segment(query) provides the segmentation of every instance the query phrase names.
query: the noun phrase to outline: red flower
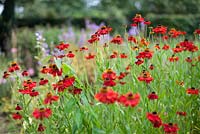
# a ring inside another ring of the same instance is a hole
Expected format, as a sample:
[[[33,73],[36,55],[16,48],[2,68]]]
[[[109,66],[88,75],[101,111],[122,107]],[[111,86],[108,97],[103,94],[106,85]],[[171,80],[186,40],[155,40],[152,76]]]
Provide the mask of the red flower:
[[[45,130],[45,126],[42,126],[44,125],[40,123],[38,127],[38,132],[43,132]]]
[[[6,71],[5,70],[3,77],[5,79],[9,77],[10,73],[9,73]]]
[[[144,21],[144,18],[140,15],[142,14],[136,14],[134,18],[131,19],[135,22],[133,23],[139,23]]]
[[[57,76],[61,76],[62,74],[62,69],[59,70],[56,64],[50,64],[49,66],[48,73],[54,76],[54,77]]]
[[[146,25],[150,25],[152,23],[149,21],[145,21],[144,24]]]
[[[73,51],[69,51],[68,54],[65,55],[69,58],[74,58],[75,55],[71,52]]]
[[[118,102],[122,104],[127,107],[129,106],[134,107],[139,104],[140,100],[140,94],[138,93],[134,94],[130,92],[126,93],[128,94],[122,95],[120,96],[118,100]]]
[[[189,57],[188,57],[184,60],[187,62],[191,63],[192,61],[193,60]]]
[[[52,101],[58,101],[59,97],[60,96],[53,96],[52,93],[49,92],[46,96],[46,98],[44,100],[44,104],[52,104]]]
[[[157,43],[154,47],[158,50],[160,49],[160,45],[158,44]]]
[[[112,87],[116,85],[116,82],[112,80],[105,80],[103,84],[104,86],[108,86]]]
[[[119,35],[115,36],[111,41],[111,43],[118,44],[119,45],[123,43],[123,38]]]
[[[32,90],[32,91],[28,93],[31,97],[34,97],[39,95],[39,92],[34,90]]]
[[[144,81],[148,84],[149,83],[153,80],[153,78],[148,71],[143,70],[143,71],[138,78],[139,81]]]
[[[14,120],[18,120],[22,119],[22,116],[17,112],[18,113],[14,113],[13,112],[12,117]]]
[[[20,70],[20,69],[19,65],[15,62],[14,61],[8,69],[9,72],[13,72],[19,70]]]
[[[90,37],[92,38],[87,41],[91,44],[93,44],[95,42],[99,41],[100,40],[98,35],[96,34],[95,34]]]
[[[95,94],[94,98],[98,101],[106,104],[110,104],[114,103],[117,99],[118,97],[118,93],[112,90],[113,89],[108,87],[104,87],[100,89],[100,92]]]
[[[72,75],[72,77],[67,76],[62,80],[61,80],[55,84],[51,85],[54,87],[54,90],[58,89],[58,92],[63,92],[64,90],[65,89],[71,86],[72,86],[75,81],[75,79]]]
[[[63,42],[56,46],[57,49],[62,50],[66,49],[71,45],[67,44],[66,44]]]
[[[151,59],[153,55],[153,51],[152,53],[148,48],[146,49],[144,50],[146,51],[140,52],[138,56],[135,57],[138,59],[142,58],[145,59],[143,58]]]
[[[140,65],[144,63],[145,62],[141,59],[139,59],[134,63],[139,66]]]
[[[45,118],[49,118],[51,116],[52,112],[50,108],[43,108],[37,109],[37,108],[33,111],[32,115],[37,119],[43,120]]]
[[[170,46],[165,44],[162,48],[163,50],[167,50],[171,47]]]
[[[39,71],[44,74],[50,73],[49,72],[49,68],[46,67],[46,66],[42,66],[44,67]]]
[[[22,108],[18,103],[17,106],[16,105],[15,110],[22,110]]]
[[[120,59],[121,57],[123,59],[128,57],[125,53],[121,53],[120,55]]]
[[[176,47],[172,49],[174,53],[178,53],[183,51],[183,47],[182,49],[181,47],[178,43],[178,45],[176,45]]]
[[[167,123],[169,124],[163,124],[164,129],[165,133],[166,134],[177,134],[177,132],[179,129],[177,125],[178,124]]]
[[[179,58],[177,56],[173,55],[171,57],[170,56],[168,60],[171,62],[175,62],[179,60]]]
[[[88,48],[84,46],[79,49],[80,51],[84,51],[88,50]]]
[[[196,29],[194,33],[196,34],[200,34],[200,29]]]
[[[149,100],[154,100],[158,99],[158,95],[154,92],[153,92],[149,94],[148,97]]]
[[[110,57],[111,59],[116,58],[117,58],[118,53],[115,51],[114,50],[112,55],[110,55]]]
[[[133,43],[137,43],[137,41],[135,37],[131,36],[129,36],[128,39],[128,41]]]
[[[154,65],[152,63],[149,67],[150,70],[153,70],[154,69]]]
[[[29,75],[28,71],[23,71],[22,74],[22,76],[28,76]]]
[[[117,77],[116,73],[111,69],[108,69],[104,71],[102,75],[102,79],[105,80],[115,80]]]
[[[182,42],[180,42],[180,46],[185,50],[187,50],[191,52],[195,52],[198,51],[198,47],[193,44],[193,42],[191,42],[186,39]]]
[[[41,78],[39,84],[40,85],[44,85],[48,83],[48,80],[43,78]]]
[[[70,93],[74,95],[76,95],[81,94],[82,90],[83,89],[78,88],[74,88],[68,91],[70,92]]]
[[[152,112],[154,113],[147,113],[147,115],[146,115],[148,120],[152,123],[154,128],[158,128],[162,125],[162,121],[160,117],[158,116],[157,112]]]
[[[19,89],[18,91],[23,94],[30,94],[30,93],[32,89],[30,89],[27,87],[23,88],[25,89]]]
[[[158,27],[153,28],[153,32],[157,34],[165,34],[167,31],[167,27],[160,25],[156,26]]]
[[[186,116],[187,115],[186,112],[181,111],[177,111],[176,114],[182,116]]]
[[[199,90],[194,88],[194,87],[190,88],[189,88],[186,90],[187,94],[196,95],[200,94],[199,93]]]
[[[36,87],[36,82],[33,82],[33,81],[29,79],[29,80],[23,82],[23,86],[26,87],[30,88],[28,89],[34,89],[32,88]]]
[[[110,27],[102,26],[97,32],[98,35],[103,35],[107,34],[112,31],[112,28]]]
[[[90,53],[86,56],[84,57],[89,60],[90,59],[94,59],[95,58],[95,54]]]

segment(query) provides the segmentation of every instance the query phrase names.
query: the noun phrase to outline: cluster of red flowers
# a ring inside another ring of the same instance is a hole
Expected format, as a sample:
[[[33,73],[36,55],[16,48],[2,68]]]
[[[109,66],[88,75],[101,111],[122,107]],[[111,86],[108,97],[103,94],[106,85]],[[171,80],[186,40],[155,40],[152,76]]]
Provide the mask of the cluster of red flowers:
[[[165,34],[167,31],[167,27],[160,25],[156,26],[158,27],[153,28],[153,30],[152,31],[157,34]]]
[[[162,121],[158,114],[156,113],[158,112],[153,112],[151,113],[147,113],[147,119],[152,123],[154,128],[158,128],[162,126],[163,126],[163,127],[165,134],[177,134],[177,132],[179,129],[177,124],[167,123],[169,124],[162,123]],[[180,113],[185,115],[186,113],[181,112],[177,112],[179,115]]]
[[[106,87],[102,87],[104,88],[101,88],[99,93],[95,94],[94,98],[100,102],[107,104],[112,104],[116,102],[118,102],[127,107],[130,106],[130,107],[134,107],[139,104],[140,99],[140,95],[138,93],[134,94],[130,92],[124,95],[119,96],[119,94],[111,89],[112,88]]]
[[[139,23],[144,23],[145,25],[149,25],[152,23],[149,21],[145,21],[145,19],[140,15],[142,14],[136,14],[134,18],[132,18],[133,23],[130,25],[134,27],[138,26]]]
[[[62,69],[59,69],[56,64],[50,64],[49,67],[43,66],[43,67],[40,72],[44,74],[50,74],[55,77],[56,76],[61,76],[62,74]]]
[[[144,69],[138,78],[139,81],[143,81],[147,83],[148,85],[153,79],[153,78],[148,71],[145,70]]]
[[[103,35],[109,34],[112,30],[112,28],[110,27],[102,26],[101,28],[97,30],[98,31],[94,33],[96,34],[91,35],[91,38],[87,41],[91,44],[98,42],[100,40],[100,36]]]
[[[20,66],[15,62],[11,63],[12,64],[8,67],[8,71],[5,71],[3,77],[5,79],[9,77],[10,75],[10,73],[12,73],[16,71],[20,70]]]
[[[175,28],[171,28],[173,29],[169,29],[171,30],[167,33],[171,36],[169,37],[176,38],[182,35],[185,35],[187,33],[184,31],[180,31],[175,29]]]

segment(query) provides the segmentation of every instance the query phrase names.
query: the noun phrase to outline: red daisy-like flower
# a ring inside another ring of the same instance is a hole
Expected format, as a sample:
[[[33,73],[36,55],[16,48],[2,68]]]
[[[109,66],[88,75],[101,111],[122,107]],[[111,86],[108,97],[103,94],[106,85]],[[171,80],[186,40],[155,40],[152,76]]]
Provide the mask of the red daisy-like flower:
[[[144,24],[146,25],[150,25],[151,23],[151,21],[145,21]]]
[[[149,94],[148,97],[149,100],[154,100],[158,99],[158,95],[154,92],[153,92]]]
[[[22,76],[28,76],[29,75],[28,70],[27,72],[26,70],[22,72]]]
[[[124,59],[128,57],[125,53],[121,53],[120,56],[120,58]]]
[[[110,59],[117,58],[118,54],[116,51],[115,52],[114,50],[112,55],[110,55]]]
[[[144,18],[140,15],[142,14],[136,14],[134,18],[131,19],[135,22],[133,23],[137,23],[144,22]]]
[[[33,111],[32,115],[37,119],[43,120],[45,118],[49,118],[52,114],[52,112],[50,108],[43,108],[37,109],[37,108]]]
[[[30,93],[29,91],[29,95],[32,97],[38,96],[39,94],[39,92],[34,90],[33,89]]]
[[[41,78],[39,84],[40,85],[44,85],[48,83],[48,80],[43,78]]]
[[[144,63],[144,60],[140,59],[136,59],[138,60],[134,63],[139,66],[140,65]]]
[[[188,57],[185,59],[186,62],[191,63],[192,62],[192,58]]]
[[[4,80],[5,79],[9,77],[10,76],[10,72],[9,74],[6,70],[3,75]]]
[[[127,76],[129,74],[126,72],[120,72],[120,76],[119,74],[118,79],[120,80]]]
[[[123,43],[123,38],[119,35],[115,36],[111,41],[111,43],[118,44],[119,45]]]
[[[112,30],[112,28],[110,27],[102,26],[97,32],[98,35],[105,35],[111,32]]]
[[[45,130],[45,126],[44,125],[40,123],[38,127],[38,131],[37,129],[38,132],[43,132]]]
[[[163,50],[167,50],[171,47],[170,46],[166,44],[162,47]]]
[[[108,69],[104,71],[102,75],[102,79],[105,80],[115,80],[117,77],[116,73],[111,69]]]
[[[19,70],[20,70],[20,69],[19,65],[15,62],[14,62],[12,63],[11,64],[11,65],[8,69],[9,72],[13,72]]]
[[[158,114],[156,113],[158,112],[153,112],[151,113],[147,113],[147,115],[146,115],[148,120],[152,123],[154,128],[158,128],[162,125],[162,121]]]
[[[103,86],[104,84],[104,86],[108,86],[112,87],[116,85],[116,82],[113,80],[104,80]]]
[[[120,96],[118,100],[118,102],[122,104],[127,107],[129,106],[134,107],[138,105],[140,101],[140,94],[138,93],[134,94],[130,92],[126,93],[128,94],[122,95]]]
[[[69,51],[68,54],[65,55],[69,58],[74,58],[75,56],[76,55],[71,52],[73,51]]]
[[[199,90],[194,88],[194,87],[190,88],[189,88],[186,90],[187,94],[196,95],[200,94],[199,93]]]
[[[87,41],[91,44],[92,44],[100,40],[99,36],[96,34],[94,34],[90,37],[92,38]]]
[[[179,129],[177,124],[169,123],[167,124],[163,124],[165,134],[177,134],[177,132]]]
[[[26,87],[30,88],[28,89],[34,89],[32,88],[36,87],[36,82],[34,82],[30,79],[28,80],[23,82],[23,86]]]
[[[97,101],[107,104],[111,104],[115,103],[116,100],[117,102],[118,97],[118,93],[112,90],[113,89],[108,87],[105,87],[101,88],[99,93],[96,93],[94,97]]]
[[[95,58],[95,54],[89,53],[87,53],[89,54],[84,57],[89,60],[91,59],[94,59]]]
[[[148,85],[153,79],[153,78],[148,71],[143,70],[143,71],[138,78],[139,81],[143,81],[147,83]]]
[[[171,62],[175,62],[179,60],[179,57],[178,57],[174,55],[171,56],[171,58],[170,56],[168,60]]]
[[[15,110],[20,111],[18,110],[22,110],[22,108],[18,103],[17,106],[16,105]]]
[[[88,50],[88,48],[84,46],[79,49],[80,51],[84,51]]]
[[[167,31],[167,27],[160,25],[156,26],[158,27],[153,28],[153,30],[152,31],[157,34],[165,34]]]
[[[49,72],[49,68],[46,67],[46,66],[42,66],[44,67],[39,71],[44,74],[50,73]]]
[[[177,111],[176,114],[182,116],[186,116],[188,114],[185,112],[181,111]]]
[[[59,97],[60,96],[53,96],[51,92],[49,92],[48,94],[47,92],[46,98],[44,100],[44,104],[52,104],[53,101],[58,101]]]
[[[53,77],[57,76],[61,76],[62,74],[62,69],[59,70],[56,64],[50,64],[49,66],[48,73],[52,75],[53,75]]]
[[[154,69],[154,65],[152,63],[149,67],[150,70],[153,70]]]
[[[153,51],[152,53],[148,48],[146,49],[144,50],[146,51],[140,52],[138,56],[135,57],[138,59],[144,58],[143,59],[145,58],[150,59],[151,59],[153,55]]]
[[[196,34],[200,34],[200,29],[196,29],[194,33]]]
[[[161,45],[157,44],[153,47],[155,47],[155,49],[160,50],[160,46]]]
[[[67,44],[63,43],[65,42],[61,42],[60,44],[55,47],[60,50],[69,49],[67,48],[71,45]]]
[[[177,45],[176,46],[176,47],[172,49],[174,53],[179,53],[183,51],[183,49],[179,44]]]
[[[74,87],[74,88],[69,90],[69,94],[70,93],[74,95],[78,95],[81,94],[82,90],[82,89]]]
[[[128,39],[128,41],[136,44],[137,42],[136,38],[133,36],[129,36]]]
[[[18,120],[22,119],[22,117],[19,113],[18,111],[17,113],[13,113],[12,116],[12,117],[14,120]]]

